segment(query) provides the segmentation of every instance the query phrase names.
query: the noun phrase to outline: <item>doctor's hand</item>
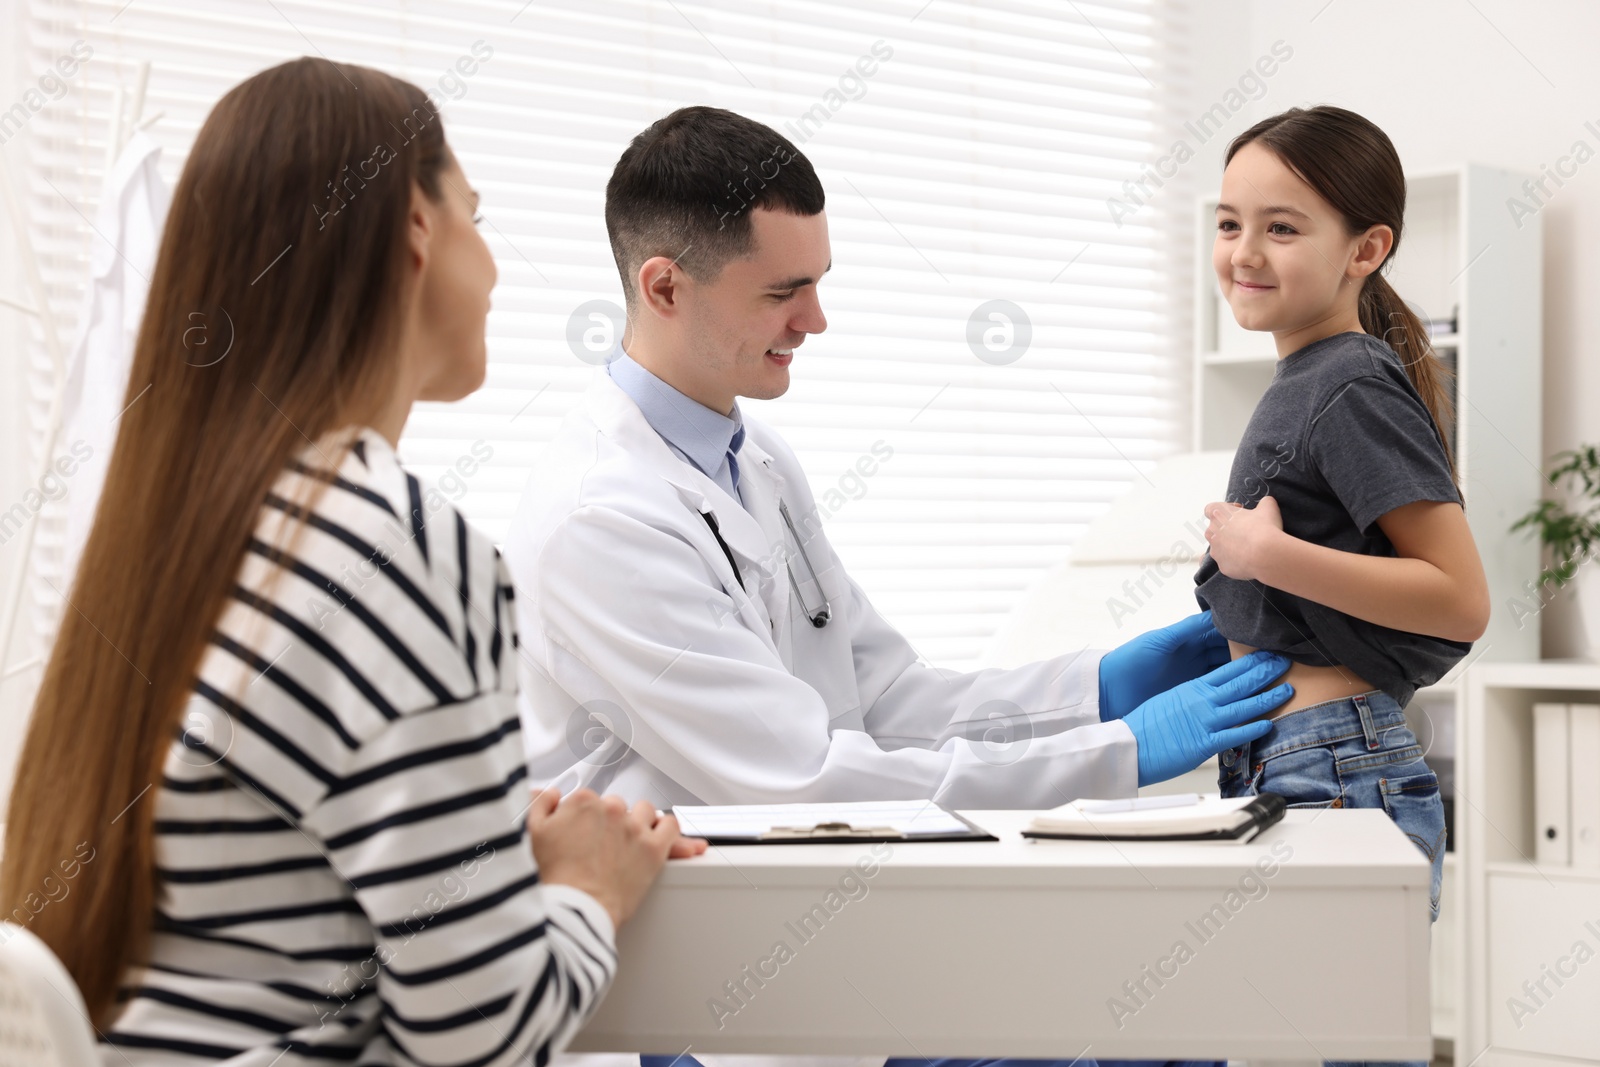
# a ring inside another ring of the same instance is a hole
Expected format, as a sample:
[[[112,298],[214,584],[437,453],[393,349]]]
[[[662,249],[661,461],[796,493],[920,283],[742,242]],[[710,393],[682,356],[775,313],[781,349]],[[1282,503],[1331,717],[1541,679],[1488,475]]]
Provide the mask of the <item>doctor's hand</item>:
[[[1258,692],[1286,672],[1290,664],[1286,657],[1267,652],[1254,652],[1144,702],[1123,719],[1137,740],[1138,784],[1143,786],[1168,779],[1191,769],[1224,749],[1240,746],[1264,736],[1271,728],[1270,720],[1249,721],[1283,704],[1294,692],[1286,683]]]
[[[706,841],[681,837],[675,817],[660,815],[649,801],[640,801],[630,810],[622,798],[612,795],[601,797],[587,789],[576,790],[563,798],[556,789],[547,789],[535,796],[527,818],[530,840],[542,883],[571,885],[586,892],[605,907],[618,929],[632,916],[669,857],[693,856],[705,852]]]
[[[1136,637],[1108,653],[1101,660],[1099,670],[1100,717],[1103,722],[1121,718],[1151,698],[1229,662],[1229,645],[1213,626],[1211,613],[1207,611],[1189,617],[1169,626]]]

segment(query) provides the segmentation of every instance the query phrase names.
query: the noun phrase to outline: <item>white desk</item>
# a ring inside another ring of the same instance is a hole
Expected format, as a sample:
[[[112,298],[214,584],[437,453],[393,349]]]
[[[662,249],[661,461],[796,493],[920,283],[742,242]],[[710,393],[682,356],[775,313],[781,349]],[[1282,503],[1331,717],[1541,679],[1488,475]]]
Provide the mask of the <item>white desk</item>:
[[[1028,813],[989,811],[963,813],[1001,838],[1000,843],[893,845],[868,878],[851,865],[875,858],[871,844],[722,847],[692,861],[674,862],[620,939],[619,979],[572,1050],[989,1057],[1430,1059],[1428,869],[1425,859],[1380,810],[1297,811],[1249,845],[1027,841],[1017,835]]]

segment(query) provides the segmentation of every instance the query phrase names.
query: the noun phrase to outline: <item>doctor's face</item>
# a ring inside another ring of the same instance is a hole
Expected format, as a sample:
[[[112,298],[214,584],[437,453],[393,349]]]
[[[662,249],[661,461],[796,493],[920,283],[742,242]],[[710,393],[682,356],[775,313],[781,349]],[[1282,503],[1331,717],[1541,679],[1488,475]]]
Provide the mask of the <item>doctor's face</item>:
[[[751,214],[754,241],[751,255],[727,263],[714,281],[693,285],[692,311],[684,322],[694,375],[701,379],[703,394],[718,411],[729,412],[737,396],[772,400],[789,388],[789,366],[808,335],[822,332],[827,325],[818,300],[818,284],[832,263],[825,213],[803,216],[757,208]]]

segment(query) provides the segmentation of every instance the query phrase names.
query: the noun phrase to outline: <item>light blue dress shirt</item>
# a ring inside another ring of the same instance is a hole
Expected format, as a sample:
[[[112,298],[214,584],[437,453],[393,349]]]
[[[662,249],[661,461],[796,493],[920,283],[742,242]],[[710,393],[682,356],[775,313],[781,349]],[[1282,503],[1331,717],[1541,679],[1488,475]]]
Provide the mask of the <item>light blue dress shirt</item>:
[[[743,505],[743,499],[738,490],[739,474],[737,456],[746,434],[736,402],[731,417],[725,416],[690,398],[632,360],[619,346],[616,357],[606,366],[608,375],[639,407],[646,420],[674,453],[709,477]]]

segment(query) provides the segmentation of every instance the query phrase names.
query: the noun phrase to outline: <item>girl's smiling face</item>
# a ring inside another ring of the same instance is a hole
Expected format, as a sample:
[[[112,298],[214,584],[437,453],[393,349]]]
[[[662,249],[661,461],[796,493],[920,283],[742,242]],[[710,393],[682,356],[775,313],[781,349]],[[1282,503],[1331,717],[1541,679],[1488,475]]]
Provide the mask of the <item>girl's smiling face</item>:
[[[1248,330],[1274,333],[1280,358],[1320,338],[1362,329],[1356,304],[1365,278],[1382,264],[1394,242],[1390,227],[1377,225],[1352,236],[1343,217],[1269,149],[1254,141],[1242,147],[1228,164],[1223,177],[1212,262],[1221,291],[1240,326]]]

